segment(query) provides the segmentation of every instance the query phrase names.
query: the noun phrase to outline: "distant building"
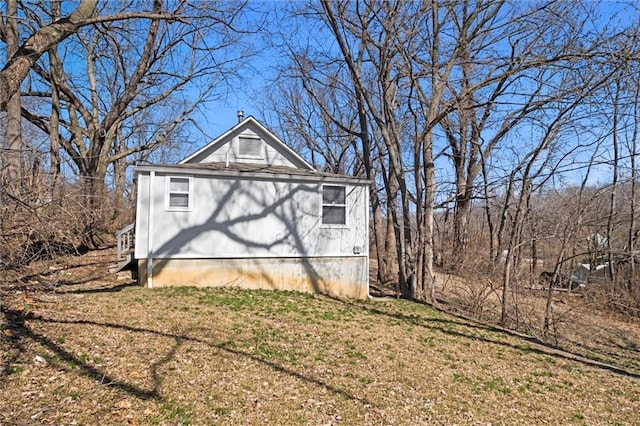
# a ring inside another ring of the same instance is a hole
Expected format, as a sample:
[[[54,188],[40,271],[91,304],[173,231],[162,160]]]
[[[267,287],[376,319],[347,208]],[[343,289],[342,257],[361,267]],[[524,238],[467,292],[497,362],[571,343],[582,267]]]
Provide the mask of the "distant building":
[[[592,265],[585,263],[580,263],[575,266],[572,272],[572,280],[574,276],[581,283],[585,283],[589,281],[589,278],[605,278],[607,273],[608,266],[608,262],[595,266],[592,271]]]

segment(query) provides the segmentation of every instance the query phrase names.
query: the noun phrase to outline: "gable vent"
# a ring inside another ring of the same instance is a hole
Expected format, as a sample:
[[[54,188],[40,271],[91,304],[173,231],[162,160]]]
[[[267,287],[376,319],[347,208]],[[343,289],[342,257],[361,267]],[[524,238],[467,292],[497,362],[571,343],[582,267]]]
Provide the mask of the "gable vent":
[[[261,139],[257,138],[239,137],[238,144],[239,142],[238,153],[238,157],[263,158],[262,147],[262,143]]]

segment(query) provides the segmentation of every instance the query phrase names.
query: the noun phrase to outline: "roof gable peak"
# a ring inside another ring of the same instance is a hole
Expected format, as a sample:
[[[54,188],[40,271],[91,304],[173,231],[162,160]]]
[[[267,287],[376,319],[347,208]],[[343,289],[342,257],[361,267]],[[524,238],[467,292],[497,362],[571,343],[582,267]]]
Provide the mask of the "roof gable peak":
[[[266,165],[295,167],[305,170],[315,170],[311,165],[252,116],[244,117],[238,113],[239,122],[220,136],[210,142],[179,162],[178,164],[222,162],[245,163],[258,163]]]

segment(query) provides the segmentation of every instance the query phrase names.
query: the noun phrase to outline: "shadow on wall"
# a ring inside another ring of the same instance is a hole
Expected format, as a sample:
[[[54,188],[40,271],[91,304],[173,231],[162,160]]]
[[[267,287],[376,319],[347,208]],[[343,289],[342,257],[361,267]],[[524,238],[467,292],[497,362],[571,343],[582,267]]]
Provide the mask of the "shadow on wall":
[[[313,258],[319,253],[335,252],[352,230],[335,228],[321,228],[320,184],[221,179],[201,179],[195,187],[194,208],[189,212],[172,212],[163,210],[154,215],[154,241],[161,241],[153,251],[154,286],[175,285],[207,285],[306,291],[317,293],[332,293],[346,297],[366,297],[367,288],[345,291],[344,286],[348,287],[361,266],[351,265],[338,256],[332,262]],[[139,264],[141,281],[146,282],[147,266],[144,260]],[[155,193],[155,206],[163,206],[163,194]],[[176,228],[174,235],[163,235],[160,230],[169,231]],[[164,221],[171,221],[177,225],[165,225]],[[184,259],[186,252],[191,259]]]

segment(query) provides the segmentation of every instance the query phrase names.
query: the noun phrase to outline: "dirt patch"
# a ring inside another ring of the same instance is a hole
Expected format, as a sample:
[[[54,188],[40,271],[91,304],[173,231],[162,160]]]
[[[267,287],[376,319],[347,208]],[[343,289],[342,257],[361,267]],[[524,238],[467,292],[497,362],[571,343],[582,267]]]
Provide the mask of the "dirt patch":
[[[383,301],[351,302],[291,292],[180,288],[148,290],[137,286],[129,279],[105,274],[109,261],[95,253],[78,259],[78,263],[44,275],[46,287],[37,292],[11,284],[3,297],[0,386],[0,424],[229,424],[407,424],[638,424],[637,408],[640,403],[640,372],[631,368],[627,375],[565,354],[502,331],[438,312],[425,306],[387,297]],[[607,345],[614,352],[619,343]]]

